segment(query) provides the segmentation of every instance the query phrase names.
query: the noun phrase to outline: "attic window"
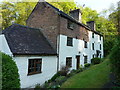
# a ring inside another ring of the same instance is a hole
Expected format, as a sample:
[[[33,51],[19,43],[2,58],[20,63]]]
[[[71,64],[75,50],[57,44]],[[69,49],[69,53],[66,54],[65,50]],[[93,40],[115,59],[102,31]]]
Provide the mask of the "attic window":
[[[28,64],[28,75],[37,74],[37,73],[41,73],[42,60],[43,59],[29,59]]]
[[[67,27],[72,30],[74,29],[74,23],[72,21],[68,20],[68,22]]]

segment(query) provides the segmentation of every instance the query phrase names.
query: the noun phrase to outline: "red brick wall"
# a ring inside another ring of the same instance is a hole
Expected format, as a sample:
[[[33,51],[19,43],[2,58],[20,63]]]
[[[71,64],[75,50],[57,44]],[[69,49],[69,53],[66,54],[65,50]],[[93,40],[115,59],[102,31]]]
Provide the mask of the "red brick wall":
[[[38,3],[33,11],[29,17],[27,21],[27,26],[36,28],[40,28],[40,29],[42,28],[41,32],[42,31],[44,35],[48,40],[56,51],[57,49],[57,36],[60,34],[58,33],[71,37],[88,41],[89,40],[88,35],[88,31],[83,27],[77,24],[75,24],[75,26],[74,30],[68,29],[67,26],[67,19],[62,17],[58,15],[57,11],[50,6],[44,2],[39,2],[41,3]],[[59,31],[60,29],[60,33]]]
[[[87,30],[82,26],[79,25],[75,23],[75,28],[72,30],[68,28],[67,27],[67,19],[63,17],[61,17],[60,20],[60,34],[67,35],[67,36],[79,39],[83,40],[84,38],[85,41],[89,41],[88,34],[88,30]]]
[[[36,28],[40,28],[44,29],[40,31],[42,31],[44,35],[48,40],[56,51],[57,47],[57,42],[58,28],[58,23],[59,25],[58,20],[58,15],[56,11],[44,2],[39,2],[41,3],[38,3],[36,7],[30,16],[27,21],[27,26]]]

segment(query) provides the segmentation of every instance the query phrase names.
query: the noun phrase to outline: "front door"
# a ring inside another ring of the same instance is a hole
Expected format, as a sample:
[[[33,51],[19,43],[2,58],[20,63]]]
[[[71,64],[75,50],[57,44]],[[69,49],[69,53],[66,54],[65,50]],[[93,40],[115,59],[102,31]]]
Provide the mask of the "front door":
[[[77,61],[76,64],[76,68],[79,69],[80,61],[80,56],[77,55],[76,57]]]

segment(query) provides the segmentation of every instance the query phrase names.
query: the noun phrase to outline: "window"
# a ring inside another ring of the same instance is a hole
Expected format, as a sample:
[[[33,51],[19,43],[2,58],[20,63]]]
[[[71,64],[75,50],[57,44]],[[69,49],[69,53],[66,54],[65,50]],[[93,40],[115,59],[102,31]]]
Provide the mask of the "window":
[[[84,48],[87,48],[87,41],[84,41]]]
[[[29,75],[39,73],[41,73],[42,60],[43,59],[29,59],[28,74]]]
[[[67,37],[67,46],[73,46],[73,38],[69,37]]]
[[[94,43],[92,43],[92,50],[94,50]]]
[[[101,49],[101,43],[100,45],[100,51]]]
[[[94,38],[94,33],[92,33],[92,38]]]
[[[68,67],[72,67],[72,57],[67,57],[66,60],[66,66]]]
[[[87,62],[87,56],[84,56],[84,64],[88,63]]]
[[[94,59],[94,55],[93,53],[93,57]]]
[[[101,41],[101,36],[99,36],[100,38]]]
[[[68,20],[68,24],[67,27],[72,30],[73,30],[75,25],[74,24],[72,21]]]

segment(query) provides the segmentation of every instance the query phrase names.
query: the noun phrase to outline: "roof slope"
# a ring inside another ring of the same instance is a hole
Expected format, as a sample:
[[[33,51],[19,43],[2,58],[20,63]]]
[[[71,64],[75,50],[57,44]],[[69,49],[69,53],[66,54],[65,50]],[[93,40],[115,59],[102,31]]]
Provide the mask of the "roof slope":
[[[14,24],[12,25],[6,29],[2,31],[2,34],[4,34],[8,43],[9,46],[11,50],[14,55],[56,55],[56,53],[45,37],[43,35],[40,30],[41,29],[37,29],[24,26],[18,24]]]

